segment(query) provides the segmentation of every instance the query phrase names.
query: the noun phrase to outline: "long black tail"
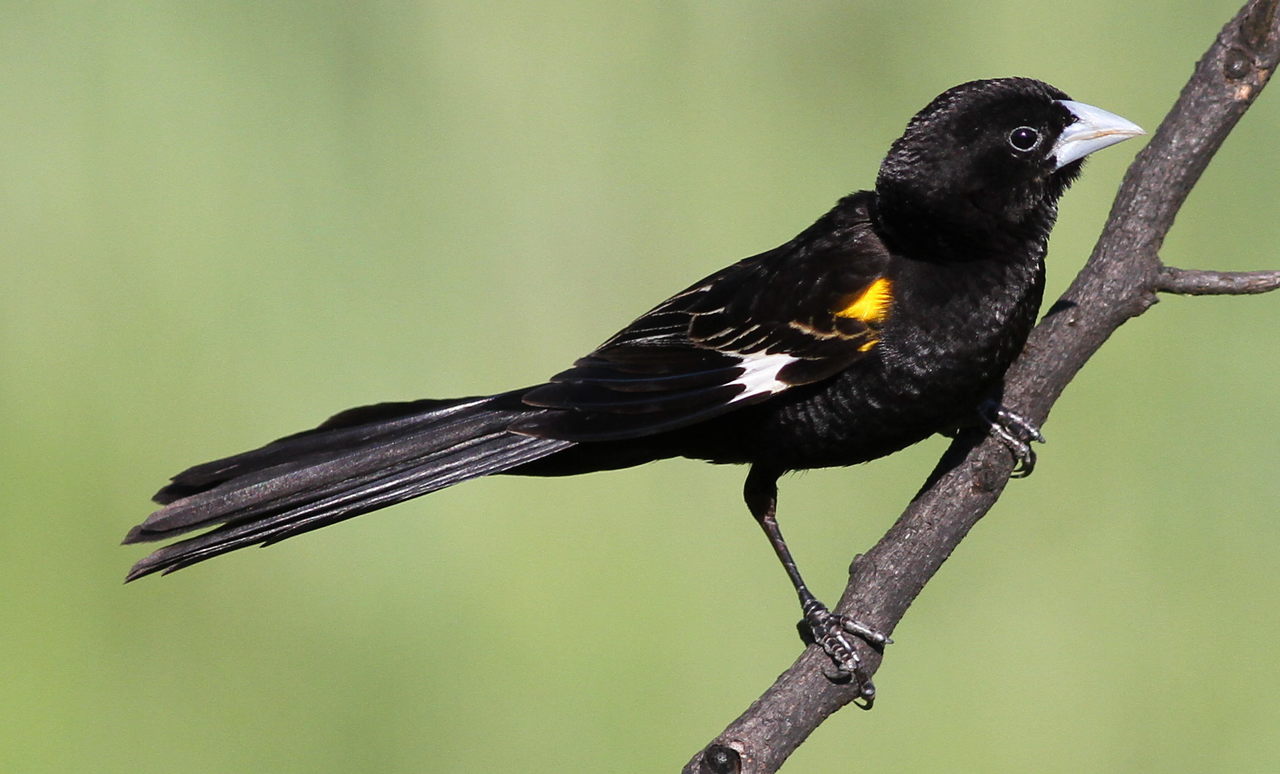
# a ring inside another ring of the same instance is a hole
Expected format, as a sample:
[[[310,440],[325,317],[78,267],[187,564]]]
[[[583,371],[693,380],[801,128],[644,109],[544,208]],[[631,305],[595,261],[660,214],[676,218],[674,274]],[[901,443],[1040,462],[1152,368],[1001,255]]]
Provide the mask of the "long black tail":
[[[521,406],[518,392],[488,397],[379,404],[350,410],[335,416],[317,428],[277,440],[261,448],[193,467],[179,474],[153,498],[163,506],[125,536],[125,544],[169,539],[202,528],[219,526],[203,534],[165,546],[136,563],[127,576],[128,581],[156,572],[167,573],[248,545],[272,543],[473,478],[506,471],[573,446],[571,442],[530,437],[508,432],[509,425],[544,411]]]

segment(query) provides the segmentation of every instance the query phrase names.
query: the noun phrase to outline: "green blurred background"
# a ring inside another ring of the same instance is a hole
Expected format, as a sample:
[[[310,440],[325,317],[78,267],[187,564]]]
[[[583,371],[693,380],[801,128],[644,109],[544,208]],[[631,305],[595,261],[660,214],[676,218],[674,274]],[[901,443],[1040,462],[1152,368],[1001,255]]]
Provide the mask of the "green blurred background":
[[[944,88],[975,77],[1029,74],[1153,129],[1235,2],[796,2],[604,3],[572,0],[540,3],[256,3],[6,2],[0,5],[0,198],[5,279],[0,294],[2,669],[0,772],[232,772],[675,771],[797,655],[794,601],[770,551],[738,500],[743,471],[678,461],[573,480],[483,480],[261,551],[247,550],[168,578],[121,586],[124,569],[144,552],[115,544],[148,510],[147,496],[177,469],[312,425],[337,409],[371,401],[492,392],[547,377],[665,295],[730,261],[785,241],[844,193],[872,182],[880,156],[911,114]],[[792,759],[792,771],[1275,771],[1280,764],[1277,471],[1280,298],[1168,299],[1111,340],[1056,406],[1036,476],[1015,484],[925,592],[895,634],[875,713],[844,712],[828,721]],[[1230,139],[1185,208],[1163,254],[1172,265],[1240,270],[1277,267],[1280,94],[1266,94]],[[783,483],[782,521],[813,586],[834,600],[851,556],[878,539],[944,448],[937,440],[871,466],[796,476]],[[1054,297],[1083,262],[1137,141],[1099,154],[1065,202],[1050,254]]]

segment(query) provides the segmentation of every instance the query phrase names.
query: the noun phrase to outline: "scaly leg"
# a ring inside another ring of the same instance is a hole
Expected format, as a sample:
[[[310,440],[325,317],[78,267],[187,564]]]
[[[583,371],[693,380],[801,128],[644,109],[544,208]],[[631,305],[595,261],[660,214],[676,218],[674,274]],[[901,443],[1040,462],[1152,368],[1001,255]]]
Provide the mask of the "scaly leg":
[[[831,613],[829,609],[810,592],[803,580],[782,535],[776,519],[777,474],[753,465],[744,487],[744,498],[749,509],[766,534],[797,592],[803,613],[803,623],[811,632],[813,642],[819,644],[842,672],[853,675],[859,682],[865,709],[869,709],[874,701],[875,689],[871,679],[860,671],[861,661],[848,635],[855,635],[877,649],[892,642],[886,635],[847,616]]]

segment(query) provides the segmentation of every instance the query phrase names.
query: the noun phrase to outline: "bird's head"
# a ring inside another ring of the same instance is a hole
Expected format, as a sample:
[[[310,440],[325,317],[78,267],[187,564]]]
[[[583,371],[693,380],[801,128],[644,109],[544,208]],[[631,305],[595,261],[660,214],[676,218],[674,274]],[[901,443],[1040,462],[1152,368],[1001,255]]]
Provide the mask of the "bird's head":
[[[902,136],[893,143],[881,167],[875,186],[883,207],[905,221],[921,215],[965,229],[1004,229],[1026,223],[1045,230],[1052,224],[1057,200],[1080,172],[1085,155],[1145,132],[1121,116],[1069,99],[1065,93],[1045,83],[1027,78],[1007,78],[967,82],[944,92],[911,119]]]

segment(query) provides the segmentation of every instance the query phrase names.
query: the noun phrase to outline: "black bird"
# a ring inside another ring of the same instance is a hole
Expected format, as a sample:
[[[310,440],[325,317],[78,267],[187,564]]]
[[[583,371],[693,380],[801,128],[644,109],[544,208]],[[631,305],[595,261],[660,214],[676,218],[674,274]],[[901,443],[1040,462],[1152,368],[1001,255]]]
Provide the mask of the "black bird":
[[[378,404],[343,411],[317,427],[180,473],[153,497],[162,507],[129,532],[126,543],[162,540],[209,527],[208,531],[159,549],[134,565],[127,579],[176,570],[244,546],[272,543],[486,474],[565,475],[626,467],[672,456],[751,465],[745,484],[745,503],[767,534],[799,595],[807,628],[842,670],[854,672],[859,664],[847,632],[882,646],[888,638],[854,621],[833,614],[807,590],[775,522],[776,480],[787,471],[861,463],[895,452],[936,433],[981,422],[1002,438],[1028,473],[1038,429],[997,404],[1002,376],[1025,342],[1043,299],[1044,255],[1059,198],[1078,175],[1085,155],[1143,132],[1124,118],[1078,102],[1050,85],[1023,77],[966,82],[941,94],[914,117],[883,159],[874,190],[852,193],[793,240],[721,270],[658,305],[546,383],[491,396]]]

